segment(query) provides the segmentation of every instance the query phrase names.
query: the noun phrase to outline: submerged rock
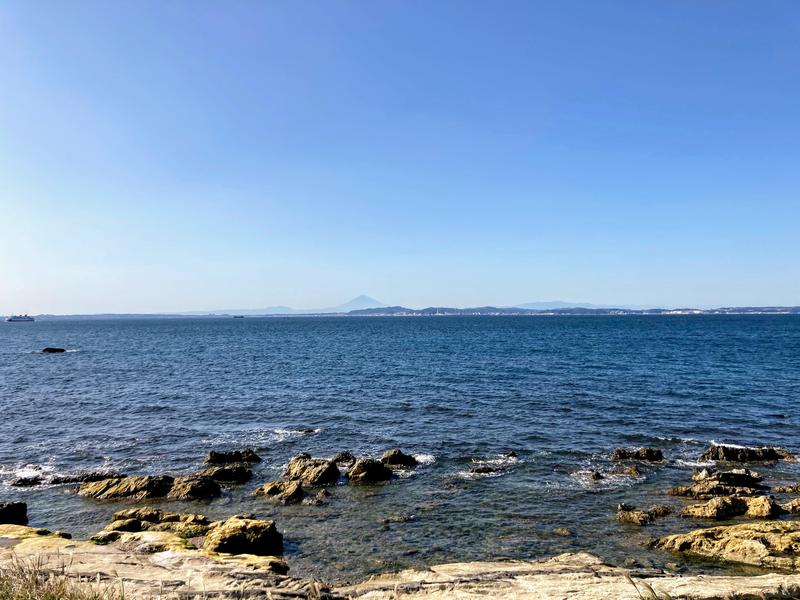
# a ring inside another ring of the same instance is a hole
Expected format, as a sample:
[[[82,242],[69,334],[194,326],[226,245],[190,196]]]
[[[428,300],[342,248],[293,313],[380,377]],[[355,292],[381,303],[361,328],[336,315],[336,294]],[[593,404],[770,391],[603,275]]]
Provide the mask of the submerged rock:
[[[391,470],[381,462],[370,458],[361,458],[356,461],[347,472],[347,477],[351,483],[373,483],[384,482],[391,478],[393,474]]]
[[[242,450],[226,451],[210,451],[205,460],[206,464],[219,464],[242,463],[258,463],[262,460],[251,448],[246,448]]]
[[[294,481],[279,481],[269,482],[259,487],[254,494],[257,496],[265,496],[283,504],[290,504],[302,502],[305,494],[300,482],[296,480]]]
[[[655,543],[655,547],[662,550],[682,553],[706,558],[746,564],[775,569],[800,571],[800,521],[764,521],[737,525],[721,526],[697,530],[686,533],[662,537]]]
[[[44,482],[41,476],[32,476],[30,477],[22,477],[18,478],[10,483],[11,486],[16,487],[32,487],[40,485]]]
[[[636,449],[624,448],[618,448],[613,451],[611,455],[611,460],[615,461],[632,460],[636,460],[648,462],[659,462],[663,461],[663,454],[660,449],[653,447],[641,447]]]
[[[403,453],[398,447],[387,451],[382,455],[381,460],[382,463],[390,467],[413,467],[417,466],[418,462],[413,456]]]
[[[753,462],[774,461],[788,459],[792,456],[790,452],[784,448],[775,446],[759,447],[745,447],[718,445],[711,444],[701,456],[701,460],[708,460],[728,462]]]
[[[51,479],[50,483],[58,485],[65,484],[71,484],[101,481],[112,478],[121,479],[128,476],[124,473],[110,472],[85,472],[71,475],[55,476]]]
[[[207,477],[215,481],[226,483],[244,483],[250,480],[253,474],[252,470],[241,464],[226,464],[224,465],[213,466],[202,470],[198,473],[198,476]]]
[[[251,554],[264,556],[281,555],[283,551],[283,537],[276,529],[274,521],[247,519],[232,517],[225,521],[214,524],[206,537],[204,545],[205,550],[219,553],[240,554]]]
[[[306,485],[313,486],[326,485],[336,483],[340,475],[339,469],[334,461],[322,459],[314,459],[309,454],[304,453],[296,456],[291,459],[283,476],[286,480],[297,480]]]
[[[0,502],[0,524],[19,525],[27,525],[28,521],[27,510],[27,504],[23,502]]]

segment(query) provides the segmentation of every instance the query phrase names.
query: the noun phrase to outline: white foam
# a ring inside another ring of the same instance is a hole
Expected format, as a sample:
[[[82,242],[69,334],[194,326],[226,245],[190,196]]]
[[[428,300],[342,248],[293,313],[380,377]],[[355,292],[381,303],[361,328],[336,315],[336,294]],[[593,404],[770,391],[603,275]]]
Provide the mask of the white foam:
[[[419,453],[421,454],[414,454],[413,456],[418,463],[423,465],[427,465],[432,464],[436,461],[436,457],[431,454]]]

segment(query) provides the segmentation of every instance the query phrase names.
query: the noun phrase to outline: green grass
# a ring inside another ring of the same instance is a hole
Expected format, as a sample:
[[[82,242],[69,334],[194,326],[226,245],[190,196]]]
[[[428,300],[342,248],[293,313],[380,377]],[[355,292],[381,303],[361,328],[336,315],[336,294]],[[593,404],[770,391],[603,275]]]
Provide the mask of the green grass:
[[[95,580],[80,580],[64,574],[64,569],[55,570],[46,568],[44,562],[40,560],[25,561],[17,559],[0,566],[0,600],[124,600],[124,590],[120,584],[102,584]]]

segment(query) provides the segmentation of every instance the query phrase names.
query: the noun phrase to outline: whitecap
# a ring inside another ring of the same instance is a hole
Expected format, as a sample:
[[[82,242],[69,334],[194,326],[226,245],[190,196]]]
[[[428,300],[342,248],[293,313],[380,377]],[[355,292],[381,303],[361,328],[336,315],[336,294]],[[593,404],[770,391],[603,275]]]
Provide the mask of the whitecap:
[[[420,453],[412,455],[417,462],[422,465],[427,465],[432,464],[436,461],[436,457],[431,454]]]

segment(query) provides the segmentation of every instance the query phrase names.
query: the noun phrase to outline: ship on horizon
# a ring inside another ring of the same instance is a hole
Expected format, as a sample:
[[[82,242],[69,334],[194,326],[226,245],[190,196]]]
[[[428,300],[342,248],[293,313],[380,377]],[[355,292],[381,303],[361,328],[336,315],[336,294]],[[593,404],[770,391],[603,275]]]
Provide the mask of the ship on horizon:
[[[24,315],[12,315],[8,316],[5,320],[7,322],[33,322],[35,318],[26,314]]]

